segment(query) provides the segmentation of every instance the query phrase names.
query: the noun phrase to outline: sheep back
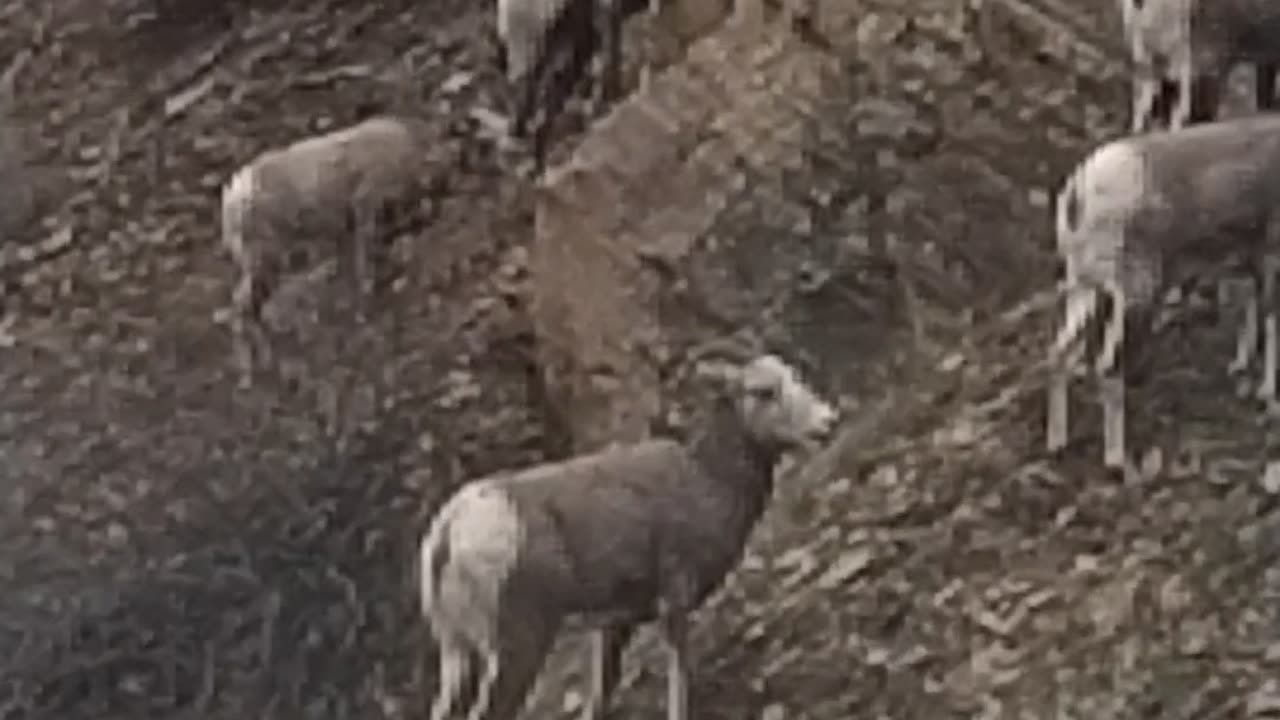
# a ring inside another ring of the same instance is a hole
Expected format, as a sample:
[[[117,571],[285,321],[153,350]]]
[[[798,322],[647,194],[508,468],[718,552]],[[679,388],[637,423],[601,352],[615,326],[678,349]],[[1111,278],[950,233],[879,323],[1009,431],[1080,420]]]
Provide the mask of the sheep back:
[[[673,441],[662,439],[611,449],[559,463],[544,465],[489,480],[510,496],[526,529],[521,565],[547,585],[539,594],[552,596],[562,612],[588,616],[619,613],[641,620],[653,616],[656,599],[664,595],[670,583],[681,583],[680,594],[698,603],[714,589],[735,564],[758,514],[751,499],[743,496],[755,489],[727,484],[707,473],[683,446]],[[663,576],[674,568],[680,577]]]
[[[1167,271],[1171,259],[1215,264],[1242,250],[1253,250],[1267,240],[1265,231],[1272,216],[1273,199],[1280,191],[1280,117],[1256,116],[1243,119],[1199,125],[1173,132],[1142,135],[1114,141],[1095,150],[1070,177],[1059,196],[1057,241],[1072,273],[1111,272],[1116,262],[1142,262]],[[1083,278],[1100,282],[1101,277]]]
[[[1194,0],[1191,19],[1191,31],[1195,52],[1200,62],[1229,63],[1236,60],[1249,60],[1263,62],[1280,60],[1280,3],[1275,0]]]
[[[1139,152],[1147,175],[1145,215],[1134,229],[1140,243],[1158,246],[1176,254],[1213,262],[1244,247],[1266,243],[1266,227],[1274,213],[1274,199],[1280,191],[1280,118],[1273,116],[1255,116],[1247,118],[1200,125],[1172,133],[1155,133],[1130,139]]]
[[[278,244],[270,239],[310,234],[324,235],[346,231],[352,210],[361,205],[375,206],[411,193],[417,186],[422,157],[419,129],[412,122],[389,117],[376,117],[324,135],[302,139],[284,147],[266,151],[231,177],[223,191],[224,242],[237,257]],[[246,247],[244,236],[254,236],[253,248]]]

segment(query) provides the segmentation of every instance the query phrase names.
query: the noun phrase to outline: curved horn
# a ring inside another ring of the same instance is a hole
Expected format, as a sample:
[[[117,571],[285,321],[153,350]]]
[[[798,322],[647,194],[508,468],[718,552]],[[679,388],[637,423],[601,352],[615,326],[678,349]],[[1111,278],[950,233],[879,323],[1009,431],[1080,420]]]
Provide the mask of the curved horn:
[[[753,337],[745,337],[741,335],[733,335],[715,338],[700,344],[691,349],[689,354],[690,360],[696,363],[711,360],[716,360],[741,365],[753,360],[762,350],[761,343]]]

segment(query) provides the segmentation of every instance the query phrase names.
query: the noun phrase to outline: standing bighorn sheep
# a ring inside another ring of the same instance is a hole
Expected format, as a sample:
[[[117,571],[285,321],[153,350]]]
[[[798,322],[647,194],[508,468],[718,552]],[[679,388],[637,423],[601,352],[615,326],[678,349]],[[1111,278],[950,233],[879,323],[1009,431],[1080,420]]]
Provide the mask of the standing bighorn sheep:
[[[838,413],[801,381],[794,369],[775,356],[765,354],[744,365],[719,366],[724,388],[699,434],[687,444],[657,439],[471,481],[444,504],[421,543],[421,605],[440,647],[440,681],[430,720],[444,720],[455,710],[466,675],[479,669],[479,686],[469,719],[508,720],[518,713],[563,621],[579,616],[595,627],[591,660],[591,691],[583,717],[599,720],[618,679],[620,656],[638,623],[658,620],[668,651],[668,720],[688,719],[688,675],[687,618],[721,582],[738,561],[749,533],[771,497],[776,463],[784,452],[801,447],[830,433]]]
[[[499,64],[505,66],[508,79],[517,94],[512,121],[512,136],[524,137],[528,124],[540,103],[543,117],[536,127],[532,138],[535,163],[540,168],[545,160],[545,145],[552,121],[561,110],[581,78],[585,75],[594,56],[603,49],[604,62],[596,92],[597,99],[606,102],[614,101],[621,92],[622,26],[625,18],[646,7],[656,15],[663,0],[498,0],[496,24],[500,48]]]
[[[363,313],[363,296],[371,279],[370,266],[381,254],[375,234],[387,228],[385,221],[418,200],[429,150],[426,125],[415,119],[382,116],[263,153],[231,175],[222,190],[221,207],[222,243],[238,267],[239,279],[233,294],[233,332],[238,356],[246,381],[258,357],[270,355],[262,318],[263,309],[285,274],[299,269],[298,255],[311,256],[320,240],[331,244],[335,250],[351,253],[349,272],[359,311]]]
[[[647,9],[651,18],[661,20],[660,31],[685,43],[723,19],[733,9],[733,0],[498,0],[496,21],[500,62],[516,95],[510,134],[523,138],[535,113],[541,110],[542,117],[533,130],[532,149],[536,168],[543,166],[550,127],[598,53],[602,58],[599,81],[595,85],[594,97],[599,107],[617,100],[622,92],[622,36],[624,20]],[[642,86],[650,70],[642,68]]]
[[[1264,366],[1257,397],[1273,403],[1277,392],[1277,324],[1275,300],[1276,253],[1280,246],[1280,116],[1263,115],[1195,126],[1171,132],[1137,135],[1107,143],[1091,153],[1067,179],[1057,198],[1056,237],[1058,250],[1065,261],[1067,295],[1065,321],[1052,346],[1057,366],[1050,385],[1047,430],[1047,446],[1054,451],[1066,444],[1068,367],[1080,359],[1078,343],[1084,327],[1099,308],[1099,293],[1110,295],[1112,303],[1096,368],[1099,373],[1104,416],[1104,460],[1109,467],[1121,467],[1125,462],[1124,382],[1119,354],[1125,341],[1125,312],[1151,309],[1164,290],[1179,285],[1201,272],[1243,258],[1254,272],[1255,292],[1239,334],[1236,356],[1227,369],[1234,372],[1247,368],[1256,353],[1259,330],[1259,294],[1263,318]]]
[[[1174,129],[1216,118],[1228,72],[1241,63],[1253,63],[1256,73],[1255,100],[1259,111],[1274,108],[1276,71],[1280,64],[1280,0],[1120,0],[1124,30],[1134,65],[1132,123],[1133,132],[1147,132],[1161,119]],[[1176,104],[1169,102],[1176,95]]]

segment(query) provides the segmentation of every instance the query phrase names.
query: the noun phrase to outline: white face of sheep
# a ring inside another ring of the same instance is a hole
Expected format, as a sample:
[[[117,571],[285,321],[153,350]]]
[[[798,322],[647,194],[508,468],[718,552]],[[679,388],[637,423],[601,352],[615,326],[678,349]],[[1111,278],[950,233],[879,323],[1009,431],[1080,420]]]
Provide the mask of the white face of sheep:
[[[826,437],[832,430],[838,418],[837,410],[821,398],[801,380],[796,370],[774,355],[764,355],[741,367],[738,379],[740,386],[740,407],[748,432],[758,441],[784,449],[800,448]]]

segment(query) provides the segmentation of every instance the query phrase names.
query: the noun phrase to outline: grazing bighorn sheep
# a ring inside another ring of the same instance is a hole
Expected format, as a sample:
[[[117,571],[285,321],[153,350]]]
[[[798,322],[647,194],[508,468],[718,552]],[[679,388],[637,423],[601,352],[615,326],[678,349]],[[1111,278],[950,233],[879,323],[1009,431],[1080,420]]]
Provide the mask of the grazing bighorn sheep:
[[[352,255],[348,272],[355,290],[358,310],[363,314],[363,296],[370,279],[370,264],[381,259],[374,234],[385,227],[383,221],[414,204],[424,185],[425,158],[429,154],[427,127],[419,120],[402,117],[380,116],[319,136],[304,139],[284,147],[266,151],[231,175],[221,191],[222,242],[238,267],[239,279],[233,294],[233,331],[238,356],[247,381],[256,356],[270,354],[260,314],[285,273],[297,270],[296,255],[313,253],[318,239],[331,241],[338,250],[347,249]]]
[[[1215,119],[1228,73],[1239,63],[1252,63],[1256,72],[1255,101],[1259,111],[1274,108],[1276,72],[1280,64],[1280,3],[1275,0],[1119,0],[1125,32],[1134,64],[1132,131],[1141,133],[1154,127],[1160,116],[1172,129]],[[1177,95],[1177,105],[1170,104],[1170,95]]]
[[[830,433],[838,412],[803,383],[794,369],[772,354],[741,365],[717,366],[725,387],[697,436],[685,444],[659,438],[469,482],[443,505],[421,543],[421,605],[440,647],[440,682],[430,719],[443,720],[453,711],[466,675],[478,659],[481,675],[469,719],[507,720],[518,713],[560,627],[570,617],[584,618],[595,629],[591,661],[591,691],[583,718],[600,719],[618,679],[620,656],[638,623],[658,620],[668,651],[668,719],[687,720],[688,680],[687,616],[718,586],[740,557],[749,533],[771,497],[776,463],[782,454]]]
[[[1227,369],[1234,373],[1247,367],[1257,351],[1259,287],[1264,321],[1264,369],[1257,396],[1273,404],[1277,390],[1277,320],[1274,306],[1276,255],[1280,242],[1280,116],[1263,115],[1228,121],[1209,123],[1167,133],[1137,135],[1107,143],[1091,153],[1067,179],[1057,198],[1055,240],[1066,267],[1066,319],[1052,346],[1057,366],[1050,384],[1046,440],[1050,451],[1066,445],[1068,366],[1079,360],[1079,350],[1065,356],[1098,308],[1099,292],[1109,294],[1113,302],[1095,369],[1101,374],[1101,398],[1104,409],[1104,456],[1107,466],[1122,467],[1125,459],[1124,422],[1124,382],[1118,354],[1125,339],[1125,311],[1151,310],[1165,289],[1180,285],[1206,270],[1243,258],[1254,272],[1255,291],[1238,338],[1236,356]]]

